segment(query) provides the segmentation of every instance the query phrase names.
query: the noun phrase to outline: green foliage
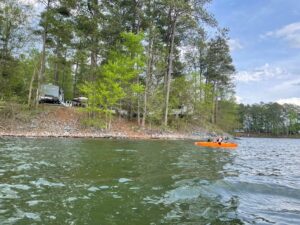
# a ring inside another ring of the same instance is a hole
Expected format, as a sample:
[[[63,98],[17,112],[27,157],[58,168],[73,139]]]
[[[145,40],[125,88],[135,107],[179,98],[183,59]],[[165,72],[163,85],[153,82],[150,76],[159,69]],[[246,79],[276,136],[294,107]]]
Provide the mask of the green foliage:
[[[160,87],[154,90],[150,93],[149,94],[147,104],[149,111],[147,114],[147,119],[150,124],[160,125],[162,116],[162,111],[161,109],[163,105],[163,98],[164,100],[163,90],[161,86]]]
[[[12,0],[4,0],[0,5],[0,91],[0,98],[10,99],[14,96],[17,96],[24,91],[24,83],[22,75],[22,64],[19,59],[15,57],[16,51],[18,48],[22,48],[25,44],[26,38],[27,26],[29,9],[22,6],[18,1]]]
[[[188,122],[195,119],[204,123],[211,121],[227,129],[234,123],[235,106],[230,100],[233,94],[232,75],[234,69],[227,42],[226,32],[220,32],[210,40],[207,40],[203,24],[215,27],[217,22],[204,6],[211,0],[194,1],[186,0],[172,1],[167,0],[147,1],[123,1],[49,0],[45,1],[45,7],[40,16],[39,26],[34,27],[34,43],[28,39],[31,25],[28,20],[32,12],[19,1],[13,0],[5,0],[0,9],[0,98],[13,99],[23,103],[27,101],[30,86],[32,86],[31,100],[36,99],[36,90],[42,83],[50,83],[60,86],[64,91],[66,101],[75,97],[84,96],[88,98],[88,106],[86,110],[91,118],[83,123],[101,128],[100,121],[105,121],[105,127],[109,128],[113,110],[127,110],[132,120],[135,114],[141,117],[145,105],[146,123],[159,124],[163,116],[162,109],[166,107],[171,115],[180,106],[187,107],[187,111],[182,113],[183,118],[171,119],[182,127]],[[166,103],[166,89],[170,90],[169,104]],[[181,51],[182,47],[189,49],[188,54],[183,55]],[[169,86],[166,77],[170,78],[171,88],[165,88]],[[16,48],[24,54],[16,53]],[[39,49],[42,44],[42,51],[32,50]],[[290,120],[294,120],[293,113]]]
[[[224,130],[228,131],[232,131],[238,127],[239,127],[240,124],[238,122],[238,105],[232,100],[227,100],[223,101],[220,101],[219,104],[218,116],[217,125]]]
[[[144,86],[140,84],[134,83],[136,84],[132,84],[131,87],[132,91],[135,93],[142,93],[144,90]]]
[[[229,47],[226,40],[226,37],[221,36],[217,36],[216,38],[211,40],[208,44],[208,50],[206,60],[207,68],[207,72],[205,73],[206,79],[207,77],[208,82],[215,83],[213,84],[217,83],[220,85],[226,86],[230,85],[231,80],[230,77],[235,71],[235,69],[233,65],[232,64],[232,59],[230,55],[230,52]]]
[[[143,48],[141,42],[143,35],[136,35],[132,33],[122,33],[121,37],[125,40],[120,44],[119,49],[111,52],[107,63],[100,68],[98,72],[99,75],[96,81],[92,82],[86,82],[81,88],[81,92],[89,98],[87,110],[92,113],[101,112],[105,113],[107,118],[107,127],[109,127],[109,122],[111,115],[111,110],[117,106],[117,103],[125,97],[128,86],[130,91],[135,93],[139,93],[143,91],[142,85],[138,84],[130,84],[130,82],[138,76],[141,71],[139,68],[144,65],[142,59]]]
[[[171,93],[170,106],[173,108],[177,108],[178,106],[185,105],[191,105],[192,103],[190,86],[191,88],[191,82],[189,81],[184,77],[179,77],[173,80]]]
[[[300,108],[296,106],[290,105],[280,105],[277,103],[269,103],[267,104],[263,103],[258,104],[250,105],[244,105],[242,103],[239,107],[239,120],[242,125],[242,127],[246,132],[257,133],[269,134],[276,135],[282,135],[297,134],[300,129],[298,114]]]

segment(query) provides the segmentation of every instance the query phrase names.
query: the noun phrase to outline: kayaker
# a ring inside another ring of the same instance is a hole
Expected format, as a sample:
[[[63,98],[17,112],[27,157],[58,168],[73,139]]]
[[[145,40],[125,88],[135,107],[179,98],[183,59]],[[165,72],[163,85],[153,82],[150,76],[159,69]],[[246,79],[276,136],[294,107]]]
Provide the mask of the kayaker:
[[[222,141],[223,141],[223,136],[222,138],[221,136],[217,138],[217,142],[218,142],[220,146]]]

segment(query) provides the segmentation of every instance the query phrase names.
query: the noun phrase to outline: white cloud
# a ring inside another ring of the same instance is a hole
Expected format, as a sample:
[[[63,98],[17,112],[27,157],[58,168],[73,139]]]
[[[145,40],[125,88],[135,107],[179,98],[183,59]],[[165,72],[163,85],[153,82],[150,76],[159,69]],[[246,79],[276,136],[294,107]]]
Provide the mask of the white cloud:
[[[238,39],[230,39],[228,40],[228,44],[229,46],[231,51],[235,51],[238,50],[243,49],[243,46]]]
[[[285,26],[275,31],[271,31],[266,33],[263,37],[274,37],[281,38],[285,40],[289,43],[292,48],[300,48],[300,22],[296,22],[298,23],[293,23]]]
[[[276,101],[277,103],[282,104],[292,104],[300,106],[300,98],[294,97],[292,98],[280,99]]]
[[[273,67],[266,63],[266,64],[260,67],[256,68],[252,70],[246,71],[238,71],[240,72],[236,73],[235,78],[236,81],[245,82],[252,82],[264,80],[271,78],[280,78],[287,74],[287,73],[283,68],[279,67]]]
[[[291,90],[295,90],[299,91],[300,89],[300,81],[299,77],[298,79],[293,78],[293,79],[288,80],[281,83],[272,87],[272,90],[277,92],[281,92],[283,91],[287,92]],[[300,92],[299,93],[300,95]]]

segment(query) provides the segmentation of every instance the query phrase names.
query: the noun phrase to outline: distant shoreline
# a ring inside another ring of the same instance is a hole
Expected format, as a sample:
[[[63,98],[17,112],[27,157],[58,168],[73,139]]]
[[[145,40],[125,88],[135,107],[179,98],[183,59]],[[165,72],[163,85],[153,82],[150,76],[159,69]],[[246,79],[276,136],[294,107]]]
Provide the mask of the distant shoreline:
[[[248,133],[244,133],[241,135],[242,134],[237,134],[236,138],[289,138],[300,139],[300,135],[276,135],[260,134],[256,134],[252,133],[246,134]]]

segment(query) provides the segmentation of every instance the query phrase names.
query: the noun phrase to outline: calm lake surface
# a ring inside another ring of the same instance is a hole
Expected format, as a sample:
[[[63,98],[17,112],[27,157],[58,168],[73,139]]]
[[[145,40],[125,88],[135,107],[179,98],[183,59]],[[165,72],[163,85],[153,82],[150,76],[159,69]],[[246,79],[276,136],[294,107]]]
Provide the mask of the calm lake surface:
[[[239,146],[236,150],[211,149],[194,146],[192,141],[142,141],[75,139],[0,139],[0,224],[56,224],[86,224],[90,225],[109,224],[152,224],[260,224],[300,224],[300,140],[288,139],[258,139],[251,138],[238,140]]]

